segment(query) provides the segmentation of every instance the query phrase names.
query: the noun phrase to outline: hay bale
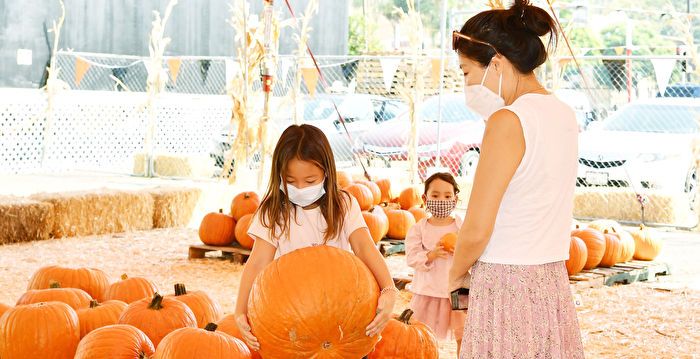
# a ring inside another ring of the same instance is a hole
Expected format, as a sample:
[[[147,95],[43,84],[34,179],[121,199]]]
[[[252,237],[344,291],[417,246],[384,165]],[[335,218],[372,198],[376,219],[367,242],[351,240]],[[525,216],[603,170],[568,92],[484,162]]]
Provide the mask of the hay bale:
[[[152,228],[153,220],[154,201],[152,196],[148,193],[136,191],[127,191],[107,189],[99,189],[90,191],[80,191],[57,193],[41,193],[33,195],[29,198],[39,201],[51,203],[54,208],[55,219],[52,233],[52,237],[62,237],[122,232],[134,230],[143,230]]]
[[[574,216],[584,218],[607,218],[616,220],[641,222],[641,208],[634,191],[629,188],[622,188],[592,187],[590,188],[577,188],[574,197]],[[690,204],[688,198],[684,193],[653,190],[648,190],[641,193],[649,199],[645,209],[645,222],[651,223],[670,224],[684,223],[690,214]]]
[[[155,156],[154,162],[154,173],[160,176],[173,177],[200,177],[209,178],[213,176],[215,167],[215,159],[207,155],[196,154],[194,155],[176,155],[163,154]]]
[[[146,154],[144,153],[138,153],[134,155],[134,161],[133,174],[136,175],[140,175],[142,176],[146,174],[146,169],[145,162]]]
[[[49,239],[54,223],[54,210],[52,204],[33,200],[21,197],[7,196],[0,196],[0,244],[28,241]]]
[[[200,197],[202,190],[198,188],[170,187],[156,187],[145,191],[151,195],[154,201],[153,224],[153,228],[164,228],[180,226],[184,226],[188,224],[192,218],[194,210]]]

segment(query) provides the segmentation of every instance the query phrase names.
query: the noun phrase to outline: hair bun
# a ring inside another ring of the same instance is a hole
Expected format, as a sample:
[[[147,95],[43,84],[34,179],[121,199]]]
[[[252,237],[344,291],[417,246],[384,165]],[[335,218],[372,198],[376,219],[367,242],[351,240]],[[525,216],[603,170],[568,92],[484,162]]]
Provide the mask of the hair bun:
[[[509,10],[511,13],[510,19],[511,26],[518,28],[522,28],[539,36],[544,36],[548,34],[554,35],[556,32],[555,24],[553,23],[552,19],[546,11],[539,7],[531,5],[529,0],[515,0]]]

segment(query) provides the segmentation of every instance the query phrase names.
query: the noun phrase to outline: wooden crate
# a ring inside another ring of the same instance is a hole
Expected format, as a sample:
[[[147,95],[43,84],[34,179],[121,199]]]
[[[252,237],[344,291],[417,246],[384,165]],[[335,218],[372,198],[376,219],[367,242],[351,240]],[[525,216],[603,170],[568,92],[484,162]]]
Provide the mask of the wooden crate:
[[[659,275],[671,275],[671,270],[668,264],[659,262],[634,260],[627,262],[617,264],[610,268],[605,268],[599,267],[583,271],[569,277],[569,281],[572,288],[579,289],[606,286],[611,286],[617,283],[622,284],[628,284],[638,281],[645,281],[654,278]]]
[[[384,239],[377,243],[378,248],[381,254],[385,257],[389,256],[393,254],[398,254],[405,253],[405,245],[404,240],[388,239]]]
[[[201,258],[205,258],[207,252],[218,251],[222,252],[220,256],[216,256],[213,258],[228,259],[236,263],[245,263],[250,255],[251,249],[246,248],[237,243],[234,243],[229,246],[214,246],[202,244],[192,245],[189,248],[188,258],[192,259]]]

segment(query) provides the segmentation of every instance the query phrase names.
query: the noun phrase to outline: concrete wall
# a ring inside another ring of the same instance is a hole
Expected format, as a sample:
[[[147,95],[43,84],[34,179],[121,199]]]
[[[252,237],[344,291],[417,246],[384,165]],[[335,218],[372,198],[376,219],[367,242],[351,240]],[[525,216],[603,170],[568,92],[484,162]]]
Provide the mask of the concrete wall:
[[[65,0],[66,18],[62,29],[59,48],[77,51],[148,56],[148,39],[153,19],[152,10],[159,10],[162,16],[169,0]],[[61,14],[59,0],[0,0],[0,87],[38,87],[49,57],[49,52],[43,26],[50,29]],[[173,40],[166,50],[166,55],[232,56],[233,52],[234,30],[226,21],[232,14],[229,10],[229,3],[239,4],[239,0],[179,0],[166,26],[166,35]],[[316,55],[345,55],[347,51],[349,0],[321,0],[318,14],[311,23],[313,30],[309,43]],[[280,54],[288,54],[297,47],[292,38],[296,28],[287,28],[280,36]],[[17,49],[32,49],[32,65],[17,65]],[[276,0],[275,7],[283,19],[290,17],[284,0]],[[308,0],[290,0],[295,13],[300,17]],[[260,14],[263,6],[263,0],[252,0],[250,12]],[[49,43],[53,46],[53,35],[49,32]]]

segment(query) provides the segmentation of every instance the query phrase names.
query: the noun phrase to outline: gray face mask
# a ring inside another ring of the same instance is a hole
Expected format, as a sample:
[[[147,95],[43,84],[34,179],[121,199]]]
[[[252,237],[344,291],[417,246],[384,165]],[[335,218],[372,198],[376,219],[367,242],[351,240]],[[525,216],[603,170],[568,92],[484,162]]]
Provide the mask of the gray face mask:
[[[290,184],[286,184],[287,193],[289,200],[296,205],[301,207],[305,207],[311,205],[319,199],[326,193],[324,185],[325,183],[325,179],[317,184],[300,189]],[[284,180],[280,185],[280,190],[285,191],[285,185]]]

